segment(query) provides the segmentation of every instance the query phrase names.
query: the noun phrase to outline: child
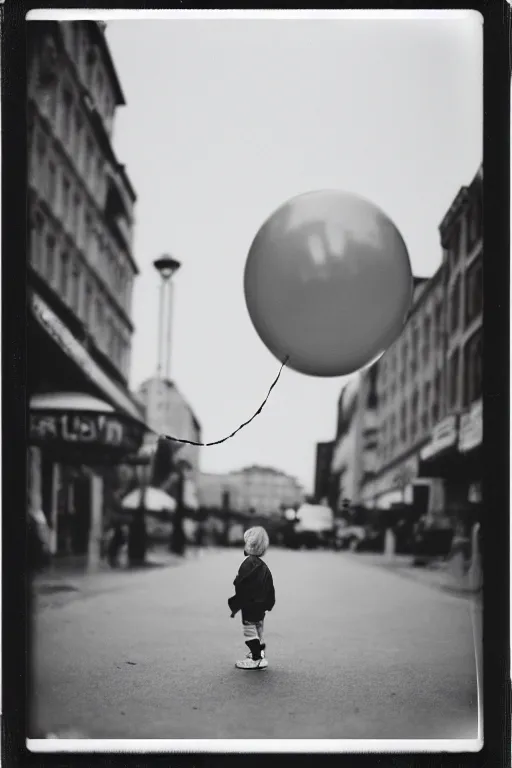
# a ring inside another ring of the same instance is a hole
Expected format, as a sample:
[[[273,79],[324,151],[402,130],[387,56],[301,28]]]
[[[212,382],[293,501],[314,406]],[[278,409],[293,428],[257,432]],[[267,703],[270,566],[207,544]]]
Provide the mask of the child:
[[[261,558],[269,547],[269,539],[264,527],[253,527],[246,531],[244,535],[246,560],[244,560],[234,581],[235,595],[228,600],[232,619],[241,609],[244,638],[249,650],[246,659],[236,662],[236,667],[242,669],[262,669],[268,667],[268,662],[265,656],[265,644],[263,640],[263,629],[265,613],[273,608],[275,604],[275,594],[272,576],[268,567]]]

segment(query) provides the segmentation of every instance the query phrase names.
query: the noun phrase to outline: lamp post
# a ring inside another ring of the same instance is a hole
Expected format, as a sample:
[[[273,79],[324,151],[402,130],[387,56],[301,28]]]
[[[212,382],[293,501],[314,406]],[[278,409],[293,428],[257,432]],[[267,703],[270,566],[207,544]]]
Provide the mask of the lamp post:
[[[169,377],[170,367],[171,328],[172,312],[172,291],[173,285],[172,278],[182,265],[179,261],[168,255],[165,255],[154,261],[154,266],[161,278],[159,310],[158,346],[157,365],[157,374],[159,379]]]

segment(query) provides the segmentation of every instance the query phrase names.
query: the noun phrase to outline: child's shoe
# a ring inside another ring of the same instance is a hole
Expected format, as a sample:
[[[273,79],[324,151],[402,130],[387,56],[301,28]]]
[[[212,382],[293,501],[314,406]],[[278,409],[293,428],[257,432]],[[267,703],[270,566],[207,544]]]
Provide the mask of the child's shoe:
[[[252,652],[250,651],[246,654],[246,658],[248,659],[252,659]],[[261,658],[264,659],[265,657],[265,651],[263,650],[261,650]]]
[[[236,662],[235,666],[240,669],[245,669],[249,670],[254,669],[263,669],[268,667],[268,661],[264,658],[259,659],[255,660],[251,658],[246,658]]]

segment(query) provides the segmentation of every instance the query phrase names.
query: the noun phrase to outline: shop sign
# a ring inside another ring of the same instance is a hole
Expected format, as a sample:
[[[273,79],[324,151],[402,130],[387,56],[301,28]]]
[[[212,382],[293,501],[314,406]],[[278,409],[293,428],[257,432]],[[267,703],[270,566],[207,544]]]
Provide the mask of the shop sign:
[[[460,427],[459,442],[458,446],[460,452],[467,452],[478,446],[482,443],[483,433],[482,401],[479,401],[466,413],[461,416]]]
[[[374,485],[375,494],[378,496],[389,491],[404,488],[414,480],[418,473],[419,467],[418,455],[413,455],[397,467],[387,472],[382,476],[376,479]]]
[[[457,424],[457,417],[453,415],[446,418],[442,421],[434,428],[430,442],[421,450],[421,459],[426,460],[451,447],[456,444],[458,435]]]
[[[133,424],[128,424],[114,414],[75,412],[68,413],[32,412],[30,416],[30,438],[32,443],[45,446],[53,444],[60,447],[73,446],[113,449],[125,452],[137,450],[141,435],[141,428]]]

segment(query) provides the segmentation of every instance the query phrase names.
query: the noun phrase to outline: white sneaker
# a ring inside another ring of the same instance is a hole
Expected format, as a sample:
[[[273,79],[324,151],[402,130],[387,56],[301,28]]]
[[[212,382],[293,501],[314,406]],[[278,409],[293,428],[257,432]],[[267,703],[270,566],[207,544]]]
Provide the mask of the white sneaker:
[[[254,660],[251,658],[246,658],[236,662],[235,666],[240,669],[248,669],[246,670],[255,669],[263,669],[268,667],[268,662],[264,657],[258,660]]]

